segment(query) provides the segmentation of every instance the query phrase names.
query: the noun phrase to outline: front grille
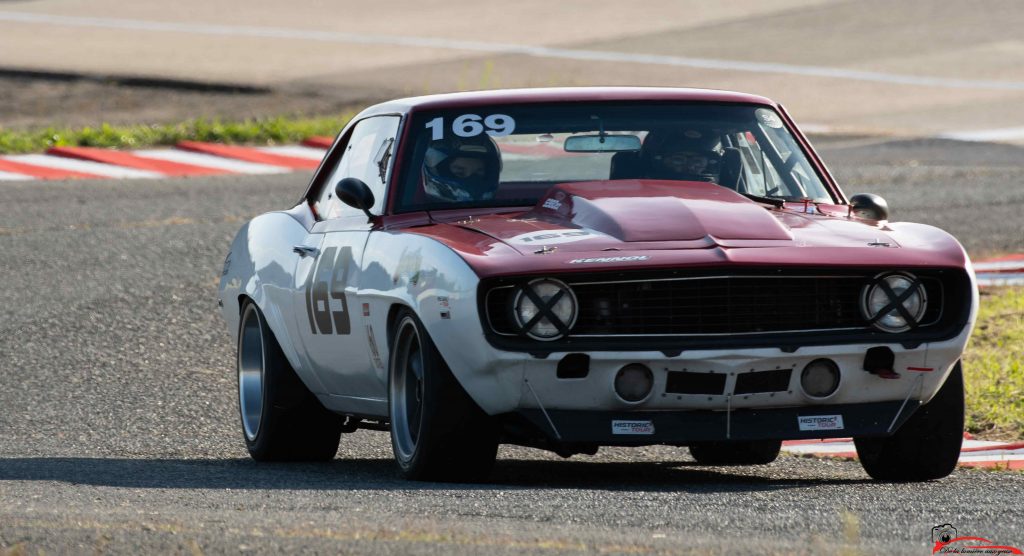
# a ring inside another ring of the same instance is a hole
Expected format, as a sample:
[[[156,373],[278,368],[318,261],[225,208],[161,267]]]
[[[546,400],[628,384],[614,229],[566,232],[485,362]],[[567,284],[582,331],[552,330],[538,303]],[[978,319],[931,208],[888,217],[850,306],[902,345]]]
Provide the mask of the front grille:
[[[633,349],[654,348],[672,351],[743,341],[743,345],[771,345],[787,348],[802,345],[848,341],[913,341],[951,336],[962,323],[969,307],[969,281],[963,271],[925,270],[913,271],[922,281],[928,300],[927,311],[916,329],[896,335],[877,331],[861,314],[861,300],[864,289],[877,275],[889,269],[869,269],[844,271],[730,269],[728,275],[705,270],[690,272],[677,270],[606,274],[565,274],[552,276],[571,286],[578,303],[578,316],[567,338],[545,343],[542,351],[573,346],[578,349]],[[525,276],[492,279],[481,285],[481,309],[493,344],[512,349],[532,350],[538,343],[520,334],[512,309],[514,296],[532,277]],[[949,292],[955,292],[952,306],[947,304]]]
[[[719,277],[701,279],[618,283],[614,284],[584,284],[573,286],[579,301],[579,317],[573,332],[577,335],[698,335],[770,332],[812,329],[846,328],[864,325],[859,308],[859,297],[863,281],[860,277],[802,278]]]
[[[866,279],[861,276],[817,277],[785,277],[732,276],[619,282],[570,283],[579,303],[579,315],[572,331],[572,336],[663,335],[707,335],[852,328],[865,326],[859,308],[860,294]],[[487,299],[489,318],[498,333],[515,333],[510,306],[514,287],[496,289]]]

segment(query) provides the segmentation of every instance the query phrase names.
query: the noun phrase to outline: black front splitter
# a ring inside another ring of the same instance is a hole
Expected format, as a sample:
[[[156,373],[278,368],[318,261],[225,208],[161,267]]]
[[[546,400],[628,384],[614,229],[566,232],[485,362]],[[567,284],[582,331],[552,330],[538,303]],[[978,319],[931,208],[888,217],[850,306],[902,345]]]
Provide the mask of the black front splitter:
[[[921,404],[912,400],[905,403],[900,401],[857,404],[825,405],[762,409],[659,411],[611,411],[523,409],[516,411],[552,442],[609,445],[686,444],[690,442],[735,440],[787,440],[892,435]],[[842,428],[826,428],[838,426],[840,419]]]

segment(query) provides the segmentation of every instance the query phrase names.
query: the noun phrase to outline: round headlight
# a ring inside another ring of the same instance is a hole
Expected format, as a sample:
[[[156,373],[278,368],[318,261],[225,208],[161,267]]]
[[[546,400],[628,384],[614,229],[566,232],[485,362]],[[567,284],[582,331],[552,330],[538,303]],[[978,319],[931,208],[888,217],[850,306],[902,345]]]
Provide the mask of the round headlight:
[[[924,286],[910,273],[893,273],[879,276],[872,283],[866,287],[862,296],[861,309],[864,317],[872,322],[873,326],[884,331],[894,333],[907,331],[919,323],[927,308],[927,301]]]
[[[564,336],[575,323],[577,312],[577,304],[574,292],[565,284],[555,279],[543,278],[531,281],[517,292],[513,304],[514,313],[518,326],[526,335],[539,340],[554,340]]]

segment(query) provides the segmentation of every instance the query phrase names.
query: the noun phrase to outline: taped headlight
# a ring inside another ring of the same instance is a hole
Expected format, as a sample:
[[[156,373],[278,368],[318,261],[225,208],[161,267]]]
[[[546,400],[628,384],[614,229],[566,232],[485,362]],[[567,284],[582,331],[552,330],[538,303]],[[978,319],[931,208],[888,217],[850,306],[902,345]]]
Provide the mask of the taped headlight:
[[[901,272],[879,275],[865,288],[862,297],[861,308],[863,316],[875,327],[886,332],[895,333],[903,332],[916,327],[925,313],[927,306],[925,289],[919,280],[911,273]]]
[[[517,324],[521,332],[532,338],[545,341],[557,339],[566,335],[575,323],[577,312],[577,302],[574,294],[568,286],[560,281],[548,278],[542,278],[531,281],[517,292],[513,302],[513,310]]]

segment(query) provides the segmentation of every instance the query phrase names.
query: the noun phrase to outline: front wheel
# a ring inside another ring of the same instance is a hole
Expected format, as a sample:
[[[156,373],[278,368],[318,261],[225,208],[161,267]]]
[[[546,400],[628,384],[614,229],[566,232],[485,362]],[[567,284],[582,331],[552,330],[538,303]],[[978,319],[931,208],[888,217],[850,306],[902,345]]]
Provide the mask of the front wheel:
[[[875,480],[904,482],[933,480],[947,476],[954,470],[959,458],[963,436],[965,403],[961,363],[957,362],[946,381],[931,401],[918,409],[900,428],[894,435],[886,438],[854,438],[856,450],[864,470]]]
[[[772,440],[762,441],[740,441],[706,442],[690,443],[689,448],[692,457],[699,463],[705,465],[758,465],[771,463],[779,456],[782,441]]]
[[[411,311],[404,309],[398,314],[390,334],[389,401],[390,430],[394,454],[401,473],[406,479],[460,482],[475,482],[485,479],[495,461],[499,435],[494,421],[476,405],[454,377],[420,322]]]
[[[333,459],[337,451],[341,432],[342,418],[326,410],[300,380],[288,362],[256,303],[248,302],[243,308],[238,337],[237,368],[239,403],[244,439],[251,457],[258,461],[320,461]]]

